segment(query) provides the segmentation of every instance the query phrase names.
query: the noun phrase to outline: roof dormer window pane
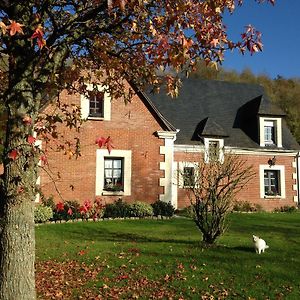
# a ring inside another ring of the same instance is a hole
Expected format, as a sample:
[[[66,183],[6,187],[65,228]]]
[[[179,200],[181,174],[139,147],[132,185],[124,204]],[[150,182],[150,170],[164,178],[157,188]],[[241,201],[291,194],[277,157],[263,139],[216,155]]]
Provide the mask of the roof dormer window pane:
[[[273,145],[276,144],[275,130],[276,126],[275,121],[265,121],[264,126],[264,138],[265,144]]]

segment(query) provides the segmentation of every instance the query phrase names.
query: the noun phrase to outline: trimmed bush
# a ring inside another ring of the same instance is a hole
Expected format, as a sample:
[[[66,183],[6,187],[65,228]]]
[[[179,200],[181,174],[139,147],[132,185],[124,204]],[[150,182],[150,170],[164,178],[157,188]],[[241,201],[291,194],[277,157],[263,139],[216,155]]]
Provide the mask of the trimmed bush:
[[[35,206],[34,215],[34,219],[35,223],[43,223],[50,220],[53,216],[53,212],[51,207],[42,205],[37,205],[39,206]]]
[[[133,217],[140,217],[138,218],[148,217],[153,215],[153,209],[151,205],[150,204],[138,201],[130,205],[130,215]]]
[[[154,216],[159,216],[159,215],[163,216],[167,216],[170,217],[174,215],[175,210],[171,203],[169,203],[158,200],[158,201],[155,202],[151,204],[152,208],[153,208],[153,212]]]
[[[297,211],[297,207],[293,206],[291,206],[285,205],[287,206],[283,206],[279,208],[275,208],[274,211],[275,212],[283,212],[292,213]]]
[[[123,199],[119,199],[114,202],[115,203],[106,204],[103,217],[106,218],[121,218],[130,217],[130,205],[122,200]]]

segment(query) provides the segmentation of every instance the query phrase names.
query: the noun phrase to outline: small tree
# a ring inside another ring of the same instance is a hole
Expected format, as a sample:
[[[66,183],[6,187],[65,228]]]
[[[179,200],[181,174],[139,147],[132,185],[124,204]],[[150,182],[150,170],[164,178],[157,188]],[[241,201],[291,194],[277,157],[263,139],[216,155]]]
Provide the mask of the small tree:
[[[195,164],[193,172],[184,172],[183,176],[184,184],[187,188],[191,203],[192,215],[196,225],[203,235],[203,242],[207,244],[213,244],[219,236],[225,232],[228,226],[226,216],[232,211],[235,196],[253,176],[254,174],[251,170],[252,166],[247,166],[245,161],[236,155],[228,154],[222,160],[210,158],[207,162],[204,159]]]

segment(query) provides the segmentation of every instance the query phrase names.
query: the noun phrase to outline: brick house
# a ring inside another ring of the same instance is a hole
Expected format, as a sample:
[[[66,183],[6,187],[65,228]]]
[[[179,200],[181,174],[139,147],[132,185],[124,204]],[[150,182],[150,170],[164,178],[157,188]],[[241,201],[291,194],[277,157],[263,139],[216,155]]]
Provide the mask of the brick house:
[[[269,210],[286,205],[292,206],[299,204],[299,146],[286,126],[284,113],[266,98],[262,87],[255,85],[193,79],[185,79],[178,98],[171,99],[163,93],[157,94],[145,93],[137,90],[131,102],[126,105],[121,101],[114,100],[106,93],[100,93],[91,100],[81,95],[72,96],[63,91],[59,98],[65,102],[80,104],[82,117],[86,120],[80,131],[81,149],[81,157],[76,160],[69,160],[60,153],[53,152],[49,153],[49,165],[53,173],[60,172],[60,178],[55,187],[49,176],[42,172],[40,178],[41,189],[46,196],[54,195],[57,200],[56,186],[65,200],[75,200],[82,201],[100,196],[106,203],[121,198],[126,201],[142,201],[151,203],[159,199],[170,202],[178,209],[189,205],[186,189],[179,173],[190,172],[200,155],[207,161],[211,152],[218,148],[219,160],[228,151],[242,156],[257,174],[238,195],[238,199],[259,204],[265,209]],[[115,148],[109,153],[107,149],[98,149],[95,144],[95,139],[100,136],[111,137]],[[71,133],[64,128],[64,135],[72,139]]]

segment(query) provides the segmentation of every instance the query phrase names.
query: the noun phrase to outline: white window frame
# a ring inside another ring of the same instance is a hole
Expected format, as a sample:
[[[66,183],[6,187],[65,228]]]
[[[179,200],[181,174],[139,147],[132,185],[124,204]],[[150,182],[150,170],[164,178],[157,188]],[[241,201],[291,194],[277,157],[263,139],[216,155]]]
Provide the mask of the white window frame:
[[[183,189],[191,187],[189,186],[185,186],[184,183],[184,169],[185,167],[189,167],[194,168],[194,173],[197,177],[197,172],[199,165],[199,163],[197,162],[179,162],[178,165],[179,169],[177,170],[179,171],[178,175],[178,184],[179,188],[183,188]]]
[[[97,84],[97,88],[99,92],[104,92],[103,107],[103,117],[93,117],[89,116],[90,112],[90,99],[85,96],[87,95],[80,95],[81,107],[81,117],[82,119],[93,120],[111,120],[111,98],[108,92],[106,90],[105,92],[105,87]],[[90,91],[94,89],[94,85],[92,84],[87,84],[87,90]]]
[[[282,120],[281,118],[269,117],[261,117],[259,118],[260,138],[260,146],[262,147],[266,147],[272,145],[274,145],[280,148],[282,147]],[[270,141],[266,141],[265,138],[265,126],[274,127],[274,135],[275,143],[270,143]]]
[[[285,166],[281,165],[276,165],[272,166],[268,165],[260,165],[259,167],[260,181],[260,198],[264,199],[273,198],[279,198],[283,199],[286,198],[285,178]],[[280,195],[265,195],[265,189],[264,176],[264,172],[267,170],[279,171],[279,179],[278,186],[279,184]]]
[[[132,154],[131,150],[112,150],[110,154],[107,149],[96,149],[96,188],[96,196],[109,195],[118,195],[131,196],[131,178],[132,174],[131,165]],[[113,158],[123,158],[124,165],[123,168],[123,177],[124,175],[123,184],[123,191],[106,191],[104,188],[104,160],[106,157]]]
[[[209,158],[210,151],[209,146],[210,148],[210,143],[212,143],[217,142],[219,145],[219,154],[218,161],[222,163],[224,162],[224,139],[210,138],[204,138],[204,159],[205,163],[208,163],[210,160],[210,156]]]

